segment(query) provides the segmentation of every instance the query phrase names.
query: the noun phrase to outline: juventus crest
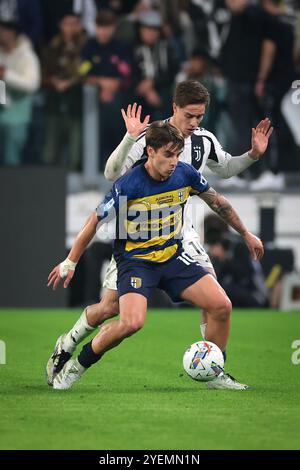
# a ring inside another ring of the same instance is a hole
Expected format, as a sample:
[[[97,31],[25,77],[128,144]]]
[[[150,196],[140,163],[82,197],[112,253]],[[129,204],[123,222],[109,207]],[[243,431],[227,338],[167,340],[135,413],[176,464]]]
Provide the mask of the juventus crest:
[[[202,137],[194,134],[191,136],[192,150],[192,159],[191,163],[194,168],[198,170],[201,166],[203,161],[204,152],[204,148],[203,141]]]
[[[195,160],[196,162],[200,162],[202,155],[201,148],[200,146],[196,146],[193,149],[194,154],[195,152]]]

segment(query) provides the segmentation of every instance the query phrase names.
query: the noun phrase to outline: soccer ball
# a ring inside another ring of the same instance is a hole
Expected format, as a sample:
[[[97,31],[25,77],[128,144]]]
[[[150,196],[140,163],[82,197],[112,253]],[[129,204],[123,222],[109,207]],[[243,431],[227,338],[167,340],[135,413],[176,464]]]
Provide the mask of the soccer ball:
[[[191,345],[185,352],[183,358],[183,366],[188,375],[194,380],[203,381],[209,381],[214,379],[223,370],[224,364],[224,360],[222,352],[216,344],[208,341],[200,341]]]

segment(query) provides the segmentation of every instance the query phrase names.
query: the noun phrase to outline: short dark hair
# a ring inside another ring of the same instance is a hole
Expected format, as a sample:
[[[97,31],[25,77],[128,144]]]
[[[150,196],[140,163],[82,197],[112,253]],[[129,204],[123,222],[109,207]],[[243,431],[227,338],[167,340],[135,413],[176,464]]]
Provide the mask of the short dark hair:
[[[15,21],[0,21],[0,27],[4,28],[4,29],[12,31],[16,33],[16,35],[19,35],[21,31],[21,28],[19,23]]]
[[[192,104],[205,104],[206,107],[208,107],[210,100],[210,95],[206,87],[199,82],[195,80],[187,80],[179,83],[176,88],[173,99],[174,103],[181,108],[185,107]]]
[[[276,6],[280,6],[282,2],[282,0],[270,0],[272,4]]]
[[[171,143],[172,145],[170,150],[174,151],[178,149],[179,150],[184,149],[184,138],[182,134],[179,129],[174,126],[167,121],[154,121],[148,128],[146,132],[146,146],[151,146],[154,150],[158,150],[162,147]]]
[[[116,17],[113,11],[109,10],[105,10],[103,9],[97,14],[96,21],[96,25],[99,26],[111,26],[116,24]]]
[[[65,18],[69,17],[73,17],[78,19],[81,20],[81,15],[78,13],[74,12],[71,10],[66,12],[65,12],[60,16],[60,20],[58,21],[62,22]]]

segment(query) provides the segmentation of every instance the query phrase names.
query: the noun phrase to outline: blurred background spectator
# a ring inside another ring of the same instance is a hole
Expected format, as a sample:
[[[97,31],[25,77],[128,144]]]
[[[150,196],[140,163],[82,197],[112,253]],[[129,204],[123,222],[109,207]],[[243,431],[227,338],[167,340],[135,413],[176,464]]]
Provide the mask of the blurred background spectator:
[[[160,12],[153,10],[141,12],[138,19],[138,34],[137,41],[134,47],[135,74],[135,88],[136,94],[144,108],[144,112],[151,115],[153,120],[167,118],[171,110],[174,79],[179,68],[179,62],[177,53],[171,41],[164,37],[162,29],[163,24]]]
[[[71,170],[76,171],[80,169],[82,150],[82,88],[80,72],[81,49],[85,41],[85,36],[80,19],[77,14],[70,12],[61,19],[59,33],[53,38],[43,54],[43,83],[45,88],[46,134],[44,153],[44,160],[46,164],[62,164],[66,161]]]
[[[38,88],[40,83],[40,71],[38,59],[29,40],[25,36],[20,34],[18,24],[11,22],[0,22],[0,79],[4,81],[6,85],[6,104],[0,107],[0,160],[3,165],[14,166],[22,164],[22,154],[28,134],[28,127],[30,123],[32,114],[33,94]]]
[[[200,46],[204,50],[213,58],[218,58],[219,56],[222,45],[227,35],[231,17],[231,13],[225,0],[189,0],[188,5],[188,11],[194,27],[193,46],[198,47]]]
[[[32,42],[35,48],[38,48],[41,44],[43,37],[43,32],[44,20],[40,0],[0,0],[0,21],[17,23],[20,29]]]
[[[95,21],[98,9],[102,1],[98,0],[42,0],[43,14],[45,20],[44,25],[44,31],[45,41],[47,42],[53,38],[58,33],[60,21],[66,14],[72,12],[78,14],[80,17],[84,28],[89,35],[95,35]]]
[[[291,84],[296,77],[294,57],[295,33],[295,18],[282,12],[280,0],[262,0],[263,11],[268,16],[268,24],[265,32],[265,36],[262,43],[260,61],[255,87],[255,94],[263,110],[264,114],[269,115],[275,128],[275,132],[266,158],[256,168],[256,172],[262,168],[266,169],[256,181],[252,182],[251,189],[258,190],[267,186],[282,189],[285,183],[283,174],[293,170],[293,153],[291,148],[293,139],[281,112],[281,107],[282,99],[289,90]]]
[[[98,88],[98,96],[100,107],[100,143],[101,141],[100,153],[107,157],[117,145],[121,139],[123,132],[122,120],[120,110],[124,104],[124,90],[129,91],[128,89],[132,75],[132,54],[130,48],[125,46],[119,41],[115,37],[117,25],[115,14],[110,10],[101,10],[96,19],[96,33],[95,37],[88,40],[83,47],[81,55],[81,63],[80,70],[82,77],[86,79],[87,83]],[[102,159],[100,169],[103,171],[104,159]]]
[[[227,80],[228,94],[228,109],[234,131],[234,137],[230,147],[234,155],[240,155],[249,145],[249,131],[261,117],[261,114],[255,94],[255,86],[257,78],[261,54],[262,44],[264,38],[266,27],[266,18],[262,9],[259,4],[254,4],[249,0],[226,0],[226,5],[231,15],[228,34],[222,46],[220,54],[220,62],[223,73]]]

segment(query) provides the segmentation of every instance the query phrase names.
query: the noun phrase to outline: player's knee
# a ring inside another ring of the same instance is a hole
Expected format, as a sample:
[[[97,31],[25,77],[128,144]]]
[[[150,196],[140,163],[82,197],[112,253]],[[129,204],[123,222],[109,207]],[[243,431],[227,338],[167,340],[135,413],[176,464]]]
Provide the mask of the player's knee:
[[[232,305],[230,300],[225,294],[224,297],[219,307],[219,315],[220,321],[228,321],[229,318],[231,314],[232,309]]]
[[[118,301],[106,300],[105,298],[101,300],[97,309],[97,315],[100,321],[101,320],[105,320],[113,317],[119,314],[119,305]]]
[[[109,304],[104,307],[102,315],[105,320],[113,317],[118,315],[119,313],[119,303],[117,302],[110,302]]]
[[[213,310],[215,315],[220,322],[224,322],[228,321],[229,318],[232,310],[232,305],[230,299],[226,296],[228,295],[225,295],[216,300]]]
[[[132,335],[141,329],[144,325],[144,318],[137,316],[135,317],[134,317],[122,322],[123,324],[123,329],[126,336],[130,336]]]

